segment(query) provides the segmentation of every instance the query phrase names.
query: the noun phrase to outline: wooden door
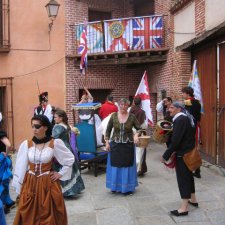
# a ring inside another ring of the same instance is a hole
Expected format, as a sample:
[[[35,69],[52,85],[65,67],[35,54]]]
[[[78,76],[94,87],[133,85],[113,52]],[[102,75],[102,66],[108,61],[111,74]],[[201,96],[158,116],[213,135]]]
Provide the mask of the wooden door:
[[[219,60],[219,97],[218,124],[218,136],[219,134],[218,141],[218,147],[219,161],[219,165],[225,167],[225,44],[221,44],[223,45],[219,45],[219,57],[218,62]]]
[[[216,163],[216,157],[217,153],[216,148],[216,130],[217,126],[216,119],[216,99],[217,101],[216,94],[217,89],[216,68],[216,47],[214,46],[212,47],[204,48],[194,53],[192,58],[197,60],[197,66],[198,72],[200,79],[203,98],[204,108],[204,113],[201,118],[201,141],[200,150],[202,154],[204,159],[214,164]]]

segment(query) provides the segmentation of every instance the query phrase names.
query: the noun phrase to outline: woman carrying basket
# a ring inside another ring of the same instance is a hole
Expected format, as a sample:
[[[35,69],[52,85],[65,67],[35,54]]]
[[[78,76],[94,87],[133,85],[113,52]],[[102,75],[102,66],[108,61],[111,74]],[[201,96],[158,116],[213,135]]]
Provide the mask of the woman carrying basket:
[[[138,138],[140,127],[139,123],[136,118],[133,114],[129,114],[127,110],[129,106],[129,101],[124,98],[119,101],[119,111],[112,114],[108,124],[105,137],[106,143],[106,150],[109,151],[107,163],[106,183],[106,187],[110,189],[113,192],[118,192],[122,193],[126,195],[131,194],[135,191],[136,186],[138,185],[137,180],[137,174],[136,165],[134,144],[138,143]],[[133,127],[138,131],[133,136]],[[110,140],[110,135],[113,128],[115,129],[112,136]]]

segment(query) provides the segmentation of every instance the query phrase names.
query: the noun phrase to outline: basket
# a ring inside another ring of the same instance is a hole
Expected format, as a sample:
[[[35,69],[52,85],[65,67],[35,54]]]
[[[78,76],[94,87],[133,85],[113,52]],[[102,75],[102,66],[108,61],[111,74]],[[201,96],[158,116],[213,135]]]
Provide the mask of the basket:
[[[139,141],[138,144],[135,145],[138,147],[143,148],[147,148],[148,145],[150,140],[150,136],[144,135],[139,137]]]
[[[161,121],[158,121],[155,127],[153,134],[153,139],[158,142],[161,143],[166,143],[169,139],[171,135],[172,131],[172,123],[168,121],[164,120],[159,120]],[[165,124],[169,125],[169,127],[164,127]]]

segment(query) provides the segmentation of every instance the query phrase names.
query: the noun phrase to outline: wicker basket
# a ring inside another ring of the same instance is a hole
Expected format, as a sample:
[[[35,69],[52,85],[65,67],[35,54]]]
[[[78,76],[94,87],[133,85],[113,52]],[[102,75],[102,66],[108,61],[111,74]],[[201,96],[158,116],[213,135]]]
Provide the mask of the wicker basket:
[[[156,125],[153,133],[153,139],[158,142],[161,143],[166,143],[169,139],[171,135],[172,131],[172,123],[168,121],[164,120],[159,120]],[[164,127],[165,124],[169,125],[168,127]]]
[[[138,147],[143,148],[147,148],[148,145],[150,140],[150,136],[144,135],[139,137],[139,141],[138,144],[135,145]]]

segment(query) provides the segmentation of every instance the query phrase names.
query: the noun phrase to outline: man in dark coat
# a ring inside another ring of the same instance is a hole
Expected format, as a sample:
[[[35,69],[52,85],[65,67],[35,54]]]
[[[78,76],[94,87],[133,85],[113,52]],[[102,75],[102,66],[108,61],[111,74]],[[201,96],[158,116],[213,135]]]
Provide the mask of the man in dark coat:
[[[183,216],[188,215],[188,203],[198,208],[198,204],[196,200],[195,193],[195,187],[193,175],[186,165],[183,159],[184,154],[191,151],[195,146],[195,129],[194,125],[193,116],[189,114],[188,115],[183,112],[184,108],[182,104],[178,102],[174,102],[169,108],[170,114],[173,118],[173,132],[170,146],[166,150],[161,159],[161,162],[166,163],[164,162],[168,161],[173,153],[176,153],[176,173],[178,185],[179,190],[182,201],[181,207],[177,210],[170,211],[173,216]]]
[[[187,86],[182,89],[182,94],[184,99],[185,108],[194,118],[195,125],[196,129],[196,144],[198,144],[198,127],[200,126],[201,112],[201,105],[199,101],[198,100],[194,98],[194,92],[193,88]],[[200,169],[199,167],[194,173],[194,176],[198,178],[201,178]]]
[[[145,111],[141,108],[141,98],[137,97],[135,97],[133,101],[134,105],[131,107],[130,112],[130,113],[134,114],[138,121],[141,126],[142,129],[146,129],[147,128],[146,117]],[[138,176],[142,176],[143,174],[147,172],[146,155],[146,148],[141,148],[136,146],[136,156],[137,170]]]

